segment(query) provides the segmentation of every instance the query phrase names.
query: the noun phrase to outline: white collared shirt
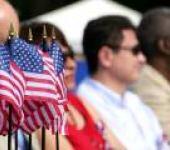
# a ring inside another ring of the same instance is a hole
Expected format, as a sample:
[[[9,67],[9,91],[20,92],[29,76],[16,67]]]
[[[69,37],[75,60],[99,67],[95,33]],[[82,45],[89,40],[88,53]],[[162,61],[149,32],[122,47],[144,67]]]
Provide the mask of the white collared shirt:
[[[100,83],[94,80],[87,78],[80,84],[77,91],[79,96],[83,97],[98,111],[102,118],[113,133],[122,143],[128,150],[167,150],[169,149],[163,141],[162,136],[162,131],[156,118],[152,111],[145,105],[141,101],[137,96],[129,91],[125,92],[123,96],[120,95],[109,89]]]

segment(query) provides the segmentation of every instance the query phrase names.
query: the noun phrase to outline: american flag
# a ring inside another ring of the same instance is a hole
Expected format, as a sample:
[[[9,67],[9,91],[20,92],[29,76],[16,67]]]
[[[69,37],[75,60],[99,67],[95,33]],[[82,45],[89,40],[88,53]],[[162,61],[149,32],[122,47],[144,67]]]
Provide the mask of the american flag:
[[[66,111],[63,112],[67,111],[67,89],[64,82],[64,60],[62,51],[58,43],[54,40],[53,39],[49,49],[49,54],[53,60],[55,73],[56,83],[56,87],[60,95],[58,102],[61,107]],[[58,128],[60,133],[65,134],[66,132],[65,128],[66,122],[66,113],[64,113],[62,117],[64,118],[62,119],[56,119],[53,123],[51,127],[53,133],[57,131]]]
[[[54,67],[55,73],[57,84],[57,88],[60,94],[60,97],[58,101],[60,103],[58,104],[62,104],[66,102],[67,104],[67,89],[64,82],[64,59],[62,51],[58,43],[54,40],[53,40],[50,46],[49,50],[49,54],[52,58],[54,62]]]
[[[2,119],[0,122],[0,134],[2,134],[4,135],[8,133],[9,127],[9,105],[11,105],[12,111],[12,129],[13,131],[17,129],[23,120],[23,113],[22,109],[24,97],[24,92],[26,85],[23,75],[23,74],[16,64],[14,63],[10,54],[9,48],[8,46],[0,45],[0,107],[1,113],[0,118]]]
[[[53,61],[49,56],[44,54],[36,47],[25,42],[25,41],[18,38],[14,38],[11,43],[11,49],[12,49],[16,64],[22,69],[25,77],[26,83],[26,88],[24,106],[23,108],[25,117],[24,122],[22,125],[22,128],[25,132],[30,133],[34,131],[38,128],[44,126],[49,127],[52,121],[56,118],[61,116],[63,112],[63,111],[58,104],[58,100],[60,96],[56,88],[56,84],[55,80],[53,76],[54,69],[53,65]]]

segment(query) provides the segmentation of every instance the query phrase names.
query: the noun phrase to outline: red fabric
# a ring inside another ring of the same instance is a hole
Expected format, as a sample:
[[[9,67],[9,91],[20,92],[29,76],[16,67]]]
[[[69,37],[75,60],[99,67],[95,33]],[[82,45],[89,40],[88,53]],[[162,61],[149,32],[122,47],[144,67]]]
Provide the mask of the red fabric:
[[[68,98],[69,104],[70,104],[75,107],[84,118],[85,122],[85,124],[84,128],[80,130],[76,129],[76,127],[68,123],[68,132],[69,134],[67,136],[68,139],[74,148],[76,150],[103,150],[104,148],[104,141],[102,137],[98,131],[95,124],[90,115],[85,108],[78,98],[74,95],[70,93],[68,94]]]

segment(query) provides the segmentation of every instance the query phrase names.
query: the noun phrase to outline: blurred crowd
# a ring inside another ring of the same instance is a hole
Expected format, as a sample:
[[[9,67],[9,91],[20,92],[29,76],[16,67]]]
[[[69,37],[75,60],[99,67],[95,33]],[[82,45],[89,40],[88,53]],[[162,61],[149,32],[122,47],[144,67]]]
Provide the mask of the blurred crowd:
[[[14,8],[6,1],[0,0],[0,42],[4,45],[8,40],[10,24],[12,23],[18,36],[26,42],[36,46],[42,46],[43,30],[46,26],[46,42],[48,46],[55,35],[55,39],[62,51],[64,67],[64,82],[67,88],[68,109],[67,116],[67,135],[59,135],[58,145],[60,150],[153,150],[170,150],[170,29],[170,8],[157,8],[150,10],[143,14],[143,18],[136,28],[127,16],[113,15],[103,16],[89,21],[84,30],[82,43],[83,47],[83,55],[87,63],[88,71],[88,75],[77,85],[75,80],[77,64],[76,55],[67,40],[64,34],[57,26],[47,22],[32,22],[20,25],[18,16]],[[45,150],[55,150],[57,146],[55,134],[54,136],[50,130],[46,130],[45,146]],[[32,133],[32,149],[37,150],[41,149],[42,135],[41,130],[39,129]],[[19,141],[19,150],[28,149],[28,137],[21,128],[19,130],[20,136]],[[6,150],[8,145],[7,136],[0,136],[0,150]],[[14,144],[14,136],[11,143]],[[30,36],[30,29],[32,33]]]

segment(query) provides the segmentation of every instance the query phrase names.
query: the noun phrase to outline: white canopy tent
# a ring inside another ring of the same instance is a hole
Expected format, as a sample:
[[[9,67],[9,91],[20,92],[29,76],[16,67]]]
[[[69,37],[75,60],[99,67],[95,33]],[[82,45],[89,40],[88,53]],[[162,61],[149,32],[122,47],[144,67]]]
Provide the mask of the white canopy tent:
[[[103,15],[108,15],[113,14],[124,15],[130,18],[132,22],[136,25],[138,24],[141,18],[141,14],[138,12],[124,6],[112,1],[108,0],[84,0],[65,7],[48,13],[37,17],[31,20],[32,21],[46,21],[54,24],[58,26],[63,32],[66,36],[67,39],[73,48],[74,52],[80,53],[82,50],[81,44],[83,32],[84,28],[88,21],[94,18],[96,18]]]

